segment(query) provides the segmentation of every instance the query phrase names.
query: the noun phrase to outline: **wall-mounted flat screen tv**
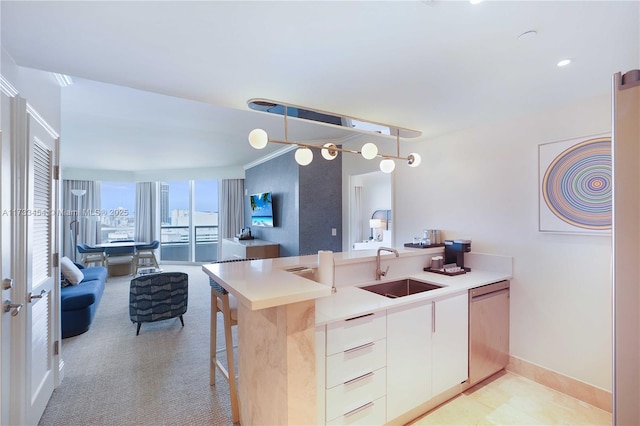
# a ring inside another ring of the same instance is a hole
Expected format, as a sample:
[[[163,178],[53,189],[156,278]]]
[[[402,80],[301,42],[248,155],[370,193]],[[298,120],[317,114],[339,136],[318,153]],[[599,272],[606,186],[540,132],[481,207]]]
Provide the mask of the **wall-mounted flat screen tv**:
[[[254,194],[250,196],[251,216],[251,225],[255,227],[274,227],[273,214],[272,195],[269,191],[264,193]]]

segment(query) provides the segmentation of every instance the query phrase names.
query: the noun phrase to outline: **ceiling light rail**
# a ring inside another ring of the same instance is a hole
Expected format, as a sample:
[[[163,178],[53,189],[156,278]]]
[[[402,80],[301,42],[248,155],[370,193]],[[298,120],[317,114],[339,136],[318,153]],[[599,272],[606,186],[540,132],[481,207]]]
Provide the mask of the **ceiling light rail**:
[[[394,129],[396,137],[397,151],[396,155],[386,154],[380,154],[376,145],[370,142],[364,144],[360,151],[338,147],[333,143],[326,143],[321,146],[301,142],[289,141],[288,134],[288,105],[283,105],[282,114],[284,118],[284,128],[285,140],[282,140],[269,138],[267,132],[261,128],[253,129],[249,134],[248,139],[251,146],[256,149],[262,149],[266,147],[269,142],[274,143],[288,145],[296,145],[298,148],[295,154],[295,158],[297,163],[303,166],[310,164],[313,159],[313,150],[320,150],[322,157],[328,160],[332,160],[336,158],[339,152],[361,155],[368,160],[378,157],[382,159],[380,163],[380,170],[386,173],[391,173],[395,168],[395,160],[405,160],[410,167],[417,167],[421,162],[420,154],[412,153],[405,157],[400,156],[400,129]]]
[[[285,115],[285,110],[287,116],[307,121],[317,122],[332,126],[351,129],[363,133],[371,133],[377,135],[384,135],[391,136],[396,135],[399,131],[399,136],[403,138],[413,138],[420,137],[422,133],[419,131],[398,127],[393,127],[385,124],[363,119],[305,107],[261,98],[252,98],[247,101],[249,108],[254,110],[277,115]]]

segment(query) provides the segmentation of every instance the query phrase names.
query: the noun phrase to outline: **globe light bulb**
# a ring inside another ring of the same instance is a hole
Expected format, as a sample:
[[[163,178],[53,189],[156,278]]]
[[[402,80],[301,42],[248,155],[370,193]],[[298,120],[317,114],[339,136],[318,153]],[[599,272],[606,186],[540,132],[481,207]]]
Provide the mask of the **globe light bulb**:
[[[410,153],[407,160],[409,166],[412,167],[418,167],[421,163],[421,157],[419,154],[415,153]]]
[[[296,150],[295,155],[295,159],[298,164],[302,166],[306,166],[306,165],[310,164],[313,159],[313,154],[311,150],[311,149],[305,147],[301,147]]]
[[[395,162],[391,159],[385,158],[387,159],[383,159],[380,163],[380,170],[384,173],[392,173],[395,168]]]
[[[377,156],[378,150],[377,146],[373,143],[370,142],[363,145],[361,150],[361,154],[365,159],[369,160],[374,158]]]
[[[332,160],[336,158],[337,156],[336,145],[332,143],[327,143],[323,145],[324,149],[321,149],[321,155],[327,160]]]
[[[262,129],[256,128],[249,133],[248,139],[251,146],[256,149],[262,149],[266,147],[268,142],[268,137],[267,132]]]

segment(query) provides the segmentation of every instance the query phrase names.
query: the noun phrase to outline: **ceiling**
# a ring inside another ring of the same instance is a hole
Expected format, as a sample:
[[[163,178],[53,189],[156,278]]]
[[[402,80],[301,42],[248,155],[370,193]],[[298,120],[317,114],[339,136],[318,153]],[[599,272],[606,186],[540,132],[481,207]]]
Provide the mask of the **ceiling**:
[[[484,2],[474,6],[466,1],[310,1],[284,2],[262,1],[106,1],[1,1],[2,46],[19,66],[72,75],[75,84],[62,89],[62,167],[128,171],[243,166],[281,147],[276,145],[259,152],[247,145],[247,133],[255,127],[264,127],[274,138],[284,139],[282,117],[249,110],[248,99],[265,98],[420,131],[422,136],[404,144],[421,143],[447,133],[610,92],[612,74],[640,67],[640,4],[636,1],[600,1]],[[290,120],[289,140],[340,140],[356,149],[366,139],[350,136],[350,131]],[[519,34],[534,29],[538,36],[519,40]],[[555,64],[566,57],[574,61],[561,69]]]

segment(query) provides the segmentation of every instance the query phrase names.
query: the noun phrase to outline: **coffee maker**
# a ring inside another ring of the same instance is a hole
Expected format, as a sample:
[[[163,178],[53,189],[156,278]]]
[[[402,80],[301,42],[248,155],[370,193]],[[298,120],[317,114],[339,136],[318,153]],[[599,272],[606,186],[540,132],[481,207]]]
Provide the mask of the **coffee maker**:
[[[450,264],[455,263],[459,267],[468,272],[472,269],[464,266],[464,252],[471,252],[471,240],[444,240],[445,250],[445,259],[444,264]]]
[[[251,228],[249,227],[244,227],[246,228],[242,228],[239,235],[239,239],[242,240],[248,240],[253,239],[253,237],[251,233]]]

